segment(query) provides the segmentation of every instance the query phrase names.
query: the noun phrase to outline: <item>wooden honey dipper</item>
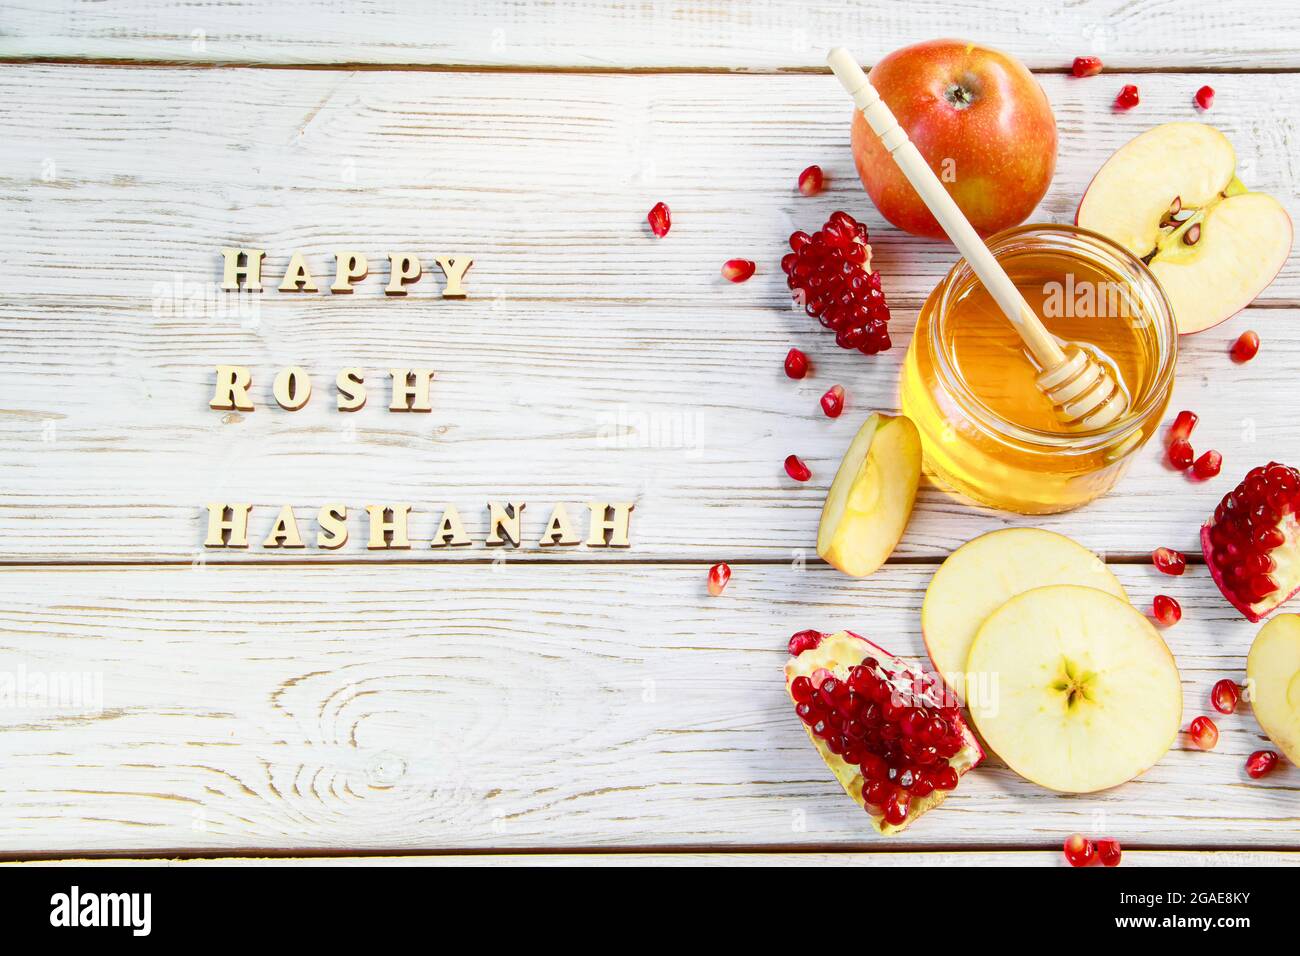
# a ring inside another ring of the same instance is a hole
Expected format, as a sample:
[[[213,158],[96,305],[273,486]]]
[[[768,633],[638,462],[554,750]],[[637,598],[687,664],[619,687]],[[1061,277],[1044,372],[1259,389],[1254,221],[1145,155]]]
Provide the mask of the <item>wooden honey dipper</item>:
[[[842,47],[829,52],[826,61],[885,148],[1014,327],[1041,371],[1035,384],[1053,404],[1061,423],[1084,430],[1110,425],[1128,410],[1128,396],[1097,358],[1071,342],[1063,345],[1048,331],[948,193],[873,86],[855,58]]]

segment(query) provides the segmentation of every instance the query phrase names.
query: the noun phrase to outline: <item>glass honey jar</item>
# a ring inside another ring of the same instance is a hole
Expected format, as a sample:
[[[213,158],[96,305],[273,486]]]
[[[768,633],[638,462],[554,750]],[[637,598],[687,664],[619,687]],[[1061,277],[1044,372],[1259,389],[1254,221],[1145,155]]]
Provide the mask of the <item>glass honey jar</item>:
[[[1165,294],[1144,263],[1102,235],[1071,226],[1039,224],[1002,231],[987,241],[990,249],[1050,332],[1063,342],[1075,342],[1107,366],[1128,396],[1128,411],[1109,426],[1087,430],[1065,424],[1034,382],[1041,371],[965,259],[958,261],[924,304],[903,366],[902,411],[916,424],[922,439],[927,470],[945,484],[980,503],[1028,515],[1072,510],[1109,490],[1122,475],[1131,457],[1157,430],[1173,390],[1178,330]]]

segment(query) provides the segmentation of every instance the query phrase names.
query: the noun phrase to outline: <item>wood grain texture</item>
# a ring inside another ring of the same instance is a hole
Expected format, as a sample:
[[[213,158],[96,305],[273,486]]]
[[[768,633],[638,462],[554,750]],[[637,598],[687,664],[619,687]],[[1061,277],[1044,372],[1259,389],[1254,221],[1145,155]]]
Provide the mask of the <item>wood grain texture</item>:
[[[708,598],[702,569],[666,567],[507,566],[156,569],[0,572],[0,675],[9,680],[100,675],[103,708],[7,706],[0,710],[6,799],[0,802],[0,853],[208,850],[543,848],[951,849],[1054,848],[1069,831],[1108,832],[1130,847],[1294,848],[1300,769],[1287,765],[1262,782],[1245,777],[1243,759],[1264,741],[1249,711],[1220,719],[1221,743],[1210,754],[1179,745],[1142,778],[1107,793],[1066,798],[1025,783],[991,759],[947,803],[897,839],[876,838],[813,751],[784,695],[780,673],[786,636],[794,629],[856,627],[901,654],[920,655],[919,606],[930,568],[896,565],[854,586],[827,570],[739,565],[724,598]],[[1121,567],[1117,571],[1139,606],[1158,588],[1183,602],[1185,619],[1166,634],[1184,678],[1186,720],[1207,707],[1209,687],[1220,677],[1240,678],[1254,627],[1234,619],[1197,568],[1177,580],[1145,568]]]
[[[415,531],[427,540],[439,505],[455,502],[480,541],[488,496],[523,496],[533,536],[555,500],[581,502],[593,494],[637,500],[632,553],[529,552],[529,560],[794,560],[811,549],[823,493],[855,427],[870,409],[894,410],[898,371],[917,305],[954,259],[947,245],[910,239],[883,225],[853,177],[843,104],[830,76],[629,76],[208,71],[11,65],[0,69],[0,127],[10,176],[1,181],[0,329],[9,373],[0,380],[0,454],[9,465],[0,513],[0,561],[195,560],[202,537],[202,503],[217,496],[256,502],[253,530],[266,534],[273,508],[295,503],[304,526],[323,502],[415,501],[420,506]],[[1197,486],[1165,470],[1158,447],[1145,449],[1119,491],[1083,511],[1033,522],[1080,536],[1089,546],[1123,559],[1163,544],[1195,551],[1196,529],[1232,478],[1260,460],[1300,458],[1300,425],[1273,410],[1294,366],[1300,269],[1295,258],[1252,310],[1217,329],[1184,340],[1175,405],[1202,413],[1197,439],[1225,454],[1225,479]],[[811,320],[790,310],[775,261],[791,228],[815,225],[840,206],[867,218],[895,312],[895,349],[875,360],[838,350]],[[254,242],[269,249],[268,276],[300,248],[319,269],[341,243],[372,255],[412,247],[426,256],[461,249],[476,255],[469,302],[443,302],[431,276],[404,302],[385,300],[379,275],[350,298],[265,293],[247,315],[214,296],[221,245]],[[1129,115],[1108,112],[1114,79],[1044,78],[1068,144],[1040,218],[1067,220],[1087,180],[1113,148],[1155,121],[1192,118],[1188,76],[1142,76],[1143,106]],[[1274,106],[1300,94],[1300,76],[1217,75],[1214,118],[1236,141],[1248,179],[1298,209],[1293,122]],[[432,416],[391,416],[378,401],[351,417],[333,411],[329,386],[338,367],[357,364],[378,374],[395,363],[437,367]],[[973,507],[927,487],[898,556],[935,560],[977,533],[1026,520]],[[233,417],[207,409],[214,364],[237,361],[254,368],[261,409]],[[267,407],[271,375],[296,362],[313,371],[320,395],[298,414]],[[829,193],[809,201],[793,192],[796,171],[819,160],[833,176]],[[1258,329],[1265,346],[1253,364],[1233,367],[1225,348],[1246,327]],[[761,272],[741,287],[721,281],[717,264],[735,254],[755,257]],[[791,344],[812,354],[817,374],[798,384],[784,378],[779,362]],[[643,213],[659,197],[675,208],[675,228],[663,241],[649,236]],[[834,381],[849,389],[849,411],[834,423],[822,417],[815,400]],[[815,480],[795,487],[779,464],[792,451],[809,461]],[[310,560],[369,559],[354,521],[352,545],[334,555],[308,550]],[[254,548],[240,560],[283,559]],[[409,559],[447,559],[420,548]]]
[[[455,5],[396,0],[287,0],[269,7],[249,0],[185,5],[149,0],[120,4],[67,0],[57,3],[6,2],[0,56],[265,63],[356,63],[622,69],[665,67],[777,70],[820,67],[826,47],[850,43],[870,62],[897,47],[936,34],[967,36],[1010,51],[1036,68],[1059,69],[1081,53],[1101,54],[1113,66],[1279,68],[1299,65],[1293,8],[1282,0],[1268,0],[1248,5],[1196,0],[1152,7],[1119,0],[1044,0],[953,5],[932,0],[879,4],[702,1],[616,4],[589,1],[525,4],[495,0]]]

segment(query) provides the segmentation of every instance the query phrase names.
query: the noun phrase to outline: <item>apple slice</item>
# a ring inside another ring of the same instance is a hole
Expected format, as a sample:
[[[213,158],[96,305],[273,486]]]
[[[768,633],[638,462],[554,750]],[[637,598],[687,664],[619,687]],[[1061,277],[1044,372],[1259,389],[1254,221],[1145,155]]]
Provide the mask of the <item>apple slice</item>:
[[[1300,614],[1283,614],[1272,619],[1259,630],[1248,655],[1247,674],[1251,689],[1251,702],[1259,725],[1292,763],[1300,764]]]
[[[1126,591],[1104,562],[1089,550],[1063,535],[1035,528],[1013,528],[991,532],[971,540],[948,556],[933,576],[925,594],[921,615],[922,633],[932,662],[959,700],[965,699],[965,668],[976,633],[987,617],[1010,598],[1035,588],[1056,584],[1072,584],[1096,588],[1127,602]]]
[[[1137,136],[1110,157],[1087,187],[1076,215],[1076,225],[1104,234],[1147,262],[1167,294],[1181,333],[1194,333],[1218,324],[1248,305],[1266,288],[1287,261],[1293,241],[1292,223],[1285,209],[1268,194],[1248,192],[1235,176],[1236,158],[1232,145],[1221,132],[1205,124],[1184,122],[1159,125]]]
[[[916,426],[906,417],[873,413],[862,426],[844,456],[826,498],[818,529],[817,552],[821,558],[847,575],[858,577],[869,575],[879,568],[895,549],[906,527],[914,504],[921,473],[922,449]]]
[[[1054,791],[1078,793],[1107,789],[1133,778],[1158,761],[1176,739],[1181,724],[1182,694],[1178,671],[1170,651],[1150,622],[1123,600],[1096,589],[1074,585],[1055,585],[1034,589],[1012,598],[989,616],[976,635],[967,665],[967,690],[972,720],[989,746],[1020,776]]]

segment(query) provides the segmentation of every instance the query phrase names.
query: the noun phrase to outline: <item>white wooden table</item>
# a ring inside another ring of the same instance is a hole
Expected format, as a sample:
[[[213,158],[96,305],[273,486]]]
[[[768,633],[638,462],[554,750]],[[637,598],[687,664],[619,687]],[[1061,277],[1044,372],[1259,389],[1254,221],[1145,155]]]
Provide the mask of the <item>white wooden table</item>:
[[[852,173],[846,102],[820,64],[825,46],[844,42],[867,60],[933,35],[965,35],[1014,52],[1038,72],[1061,126],[1060,169],[1037,218],[1068,221],[1088,179],[1112,149],[1156,122],[1196,118],[1191,93],[1206,82],[1219,93],[1209,118],[1234,140],[1249,184],[1274,193],[1300,218],[1300,34],[1289,2],[1192,0],[1156,8],[1117,0],[945,3],[446,4],[370,0],[188,5],[0,2],[0,675],[100,675],[102,711],[0,706],[0,853],[10,856],[518,851],[663,854],[815,854],[818,862],[996,861],[1057,864],[1061,839],[1074,830],[1119,837],[1133,862],[1297,862],[1300,768],[1251,783],[1241,764],[1264,740],[1250,713],[1220,720],[1221,744],[1210,754],[1178,746],[1145,776],[1111,792],[1071,799],[1028,785],[992,759],[942,809],[894,840],[877,839],[807,743],[781,688],[785,640],[794,629],[855,627],[901,654],[921,655],[918,604],[936,563],[976,533],[1029,521],[964,504],[928,486],[894,560],[876,576],[854,583],[820,564],[812,550],[822,497],[839,456],[867,410],[897,408],[896,380],[917,306],[954,258],[951,248],[886,228]],[[1117,491],[1082,511],[1036,521],[1103,553],[1139,605],[1160,589],[1183,602],[1185,619],[1167,635],[1184,677],[1186,717],[1205,711],[1214,680],[1240,677],[1255,628],[1234,617],[1197,562],[1181,580],[1157,576],[1146,557],[1159,544],[1196,554],[1199,522],[1249,465],[1300,458],[1294,387],[1300,367],[1300,262],[1295,260],[1242,316],[1183,342],[1175,404],[1201,413],[1199,437],[1225,453],[1224,476],[1203,486],[1182,481],[1147,448]],[[845,352],[789,305],[777,261],[791,229],[814,227],[839,207],[867,220],[894,314],[895,349],[873,360]],[[339,552],[203,554],[204,501],[251,500],[262,535],[280,504],[294,503],[305,528],[322,502],[416,501],[416,536],[428,538],[437,507],[456,503],[477,543],[465,552],[368,553],[354,519],[352,543]],[[469,301],[444,303],[426,278],[406,301],[387,301],[375,277],[352,297],[263,295],[253,316],[218,311],[219,247],[263,246],[273,276],[296,248],[323,265],[336,249],[473,253]],[[554,501],[582,502],[594,494],[637,501],[629,552],[518,550],[497,561],[482,545],[488,497],[524,498],[534,538]],[[432,416],[389,415],[378,402],[350,417],[320,399],[294,415],[267,408],[271,374],[291,363],[313,370],[322,395],[338,368],[436,367]],[[242,417],[208,410],[213,364],[251,365],[262,409]],[[1254,363],[1233,367],[1225,348],[1246,327],[1265,343]],[[849,389],[849,410],[836,422],[821,417],[816,398],[834,381]],[[791,344],[813,356],[817,377],[792,384],[780,369]],[[734,287],[718,278],[719,263],[737,255],[760,263],[755,279]],[[799,197],[794,177],[815,161],[832,177],[822,196]],[[1104,57],[1110,72],[1082,82],[1065,74],[1075,54]],[[673,207],[673,232],[656,241],[643,218],[658,199]],[[723,598],[707,596],[704,571],[724,559],[735,573]],[[1124,115],[1108,107],[1123,82],[1141,85],[1142,106]],[[814,481],[795,487],[780,465],[794,451],[813,467]]]

